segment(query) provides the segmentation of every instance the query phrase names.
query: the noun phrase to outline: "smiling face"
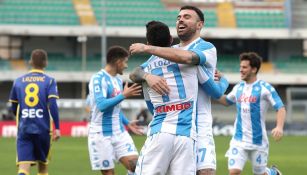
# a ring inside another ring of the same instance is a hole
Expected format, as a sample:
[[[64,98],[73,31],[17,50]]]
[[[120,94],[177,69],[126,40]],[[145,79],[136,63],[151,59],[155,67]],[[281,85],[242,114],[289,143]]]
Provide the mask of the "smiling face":
[[[177,34],[181,41],[188,41],[192,39],[196,39],[196,37],[199,37],[201,28],[203,27],[203,21],[201,21],[197,14],[194,10],[186,9],[180,11],[177,17],[176,26]]]
[[[256,79],[257,69],[258,68],[252,67],[251,68],[250,62],[249,60],[242,60],[240,63],[240,73],[241,79],[249,83],[249,82],[254,81],[252,80]]]

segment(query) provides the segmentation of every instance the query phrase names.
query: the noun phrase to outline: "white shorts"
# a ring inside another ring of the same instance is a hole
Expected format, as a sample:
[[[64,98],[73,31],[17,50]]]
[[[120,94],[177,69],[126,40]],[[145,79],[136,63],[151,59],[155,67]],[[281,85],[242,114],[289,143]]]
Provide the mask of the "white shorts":
[[[234,146],[230,146],[230,147],[226,154],[226,157],[228,157],[228,169],[239,169],[242,171],[245,164],[247,160],[250,160],[252,164],[253,173],[256,174],[262,174],[266,172],[267,163],[268,159],[268,150],[256,150],[258,149],[252,150],[244,149],[240,147]]]
[[[197,140],[197,170],[206,169],[212,169],[216,170],[216,157],[215,144],[212,132],[212,126],[211,128],[207,128],[207,130],[205,131],[200,131],[202,132],[201,135],[198,135]]]
[[[138,153],[132,139],[130,135],[126,131],[124,132],[114,136],[103,136],[101,132],[97,133],[89,133],[88,138],[88,143],[89,153],[92,170],[103,170],[114,169],[114,160],[118,161],[121,157],[133,155],[138,155]]]
[[[158,133],[151,136],[148,136],[142,149],[139,157],[135,173],[137,175],[166,175],[164,174],[175,175],[183,174],[186,175],[196,175],[195,145],[195,141],[189,137],[183,136],[177,136],[172,134],[166,133]]]

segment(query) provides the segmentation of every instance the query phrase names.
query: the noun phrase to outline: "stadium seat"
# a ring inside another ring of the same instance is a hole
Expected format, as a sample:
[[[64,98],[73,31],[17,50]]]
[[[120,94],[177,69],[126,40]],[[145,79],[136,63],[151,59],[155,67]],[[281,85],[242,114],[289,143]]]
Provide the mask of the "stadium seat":
[[[292,56],[292,57],[284,59],[280,58],[273,62],[277,71],[284,73],[307,73],[307,68],[306,70],[307,64],[307,58],[302,56]]]
[[[6,71],[11,70],[11,66],[8,60],[6,60],[0,59],[0,68],[1,70]]]
[[[269,10],[236,10],[235,13],[237,21],[237,27],[240,28],[285,28],[286,26],[286,19],[283,11]]]
[[[81,25],[79,17],[76,12],[72,0],[29,0],[25,1],[21,0],[4,0],[0,2],[0,24],[21,24],[44,25]],[[127,1],[123,0],[106,1],[107,11],[107,26],[122,26],[141,27],[151,20],[159,20],[174,28],[178,9],[167,9],[161,0],[131,0]],[[240,28],[284,28],[287,26],[284,11],[280,10],[274,10],[266,9],[254,10],[234,9],[237,27]],[[217,9],[211,8],[203,11],[205,15],[205,22],[206,27],[218,27]],[[92,8],[99,25],[101,24],[102,4],[102,0],[91,0]]]
[[[10,61],[11,67],[13,70],[26,70],[27,68],[27,66],[24,60],[23,59],[20,59],[16,60],[12,60]]]
[[[220,71],[225,72],[231,72],[238,73],[240,68],[239,65],[239,60],[237,55],[222,55],[218,57],[217,67]]]
[[[38,0],[29,0],[25,1],[19,0],[4,0],[0,2],[0,24],[21,24],[44,25],[80,25],[78,16],[76,14],[71,0],[46,0],[42,1]]]
[[[179,9],[169,10],[164,7],[160,0],[133,0],[129,1],[116,0],[112,1],[107,1],[107,25],[114,26],[138,26],[143,27],[148,21],[153,20],[158,20],[163,22],[172,27],[176,26],[175,25],[175,20]],[[206,18],[206,27],[217,27],[217,20],[216,13],[213,9],[204,11]],[[101,1],[97,0],[92,0],[92,5],[98,22],[101,24],[102,18],[101,20],[102,6]]]

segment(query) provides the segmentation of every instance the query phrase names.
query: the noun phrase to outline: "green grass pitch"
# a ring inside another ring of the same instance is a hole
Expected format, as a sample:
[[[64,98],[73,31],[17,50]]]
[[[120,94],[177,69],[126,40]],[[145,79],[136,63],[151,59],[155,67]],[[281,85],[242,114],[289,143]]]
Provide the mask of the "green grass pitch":
[[[49,175],[99,175],[99,172],[91,171],[88,155],[87,144],[87,138],[67,138],[63,137],[60,141],[53,144],[52,151],[52,159],[49,168]],[[270,148],[269,165],[276,164],[280,168],[284,175],[290,175],[307,174],[307,136],[285,136],[281,142],[277,143],[270,139]],[[15,163],[16,158],[15,147],[15,139],[11,138],[0,138],[0,175],[12,175],[17,174]],[[229,143],[230,137],[217,136],[219,137],[215,137],[217,156],[217,175],[227,175],[227,160],[224,155],[228,147]],[[139,150],[143,144],[146,136],[134,136],[133,138]],[[125,175],[126,173],[122,165],[116,164],[116,175]],[[252,175],[250,163],[248,161],[242,174],[245,175]],[[36,167],[32,167],[31,175],[36,175]]]

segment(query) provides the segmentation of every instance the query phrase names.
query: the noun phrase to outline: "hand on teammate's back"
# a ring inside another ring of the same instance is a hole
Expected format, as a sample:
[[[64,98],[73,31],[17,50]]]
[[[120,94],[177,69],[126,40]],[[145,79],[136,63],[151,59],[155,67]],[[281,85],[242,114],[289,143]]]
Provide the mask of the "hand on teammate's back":
[[[147,74],[145,78],[146,81],[149,87],[151,88],[161,95],[165,95],[169,93],[170,91],[170,90],[165,79],[162,77],[150,74]]]
[[[135,83],[129,87],[128,88],[128,83],[126,82],[124,87],[123,94],[126,98],[133,96],[137,96],[141,95],[141,86]]]

